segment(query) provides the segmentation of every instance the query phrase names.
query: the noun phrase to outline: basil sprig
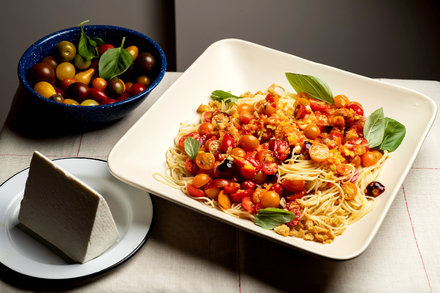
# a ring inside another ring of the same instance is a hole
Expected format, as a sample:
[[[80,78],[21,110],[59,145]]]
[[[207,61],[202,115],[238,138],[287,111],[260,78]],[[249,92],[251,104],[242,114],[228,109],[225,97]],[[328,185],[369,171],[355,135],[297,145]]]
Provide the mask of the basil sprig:
[[[101,38],[97,37],[90,37],[84,32],[83,25],[88,22],[90,20],[86,20],[78,25],[79,26],[81,30],[81,34],[78,46],[78,54],[85,59],[88,60],[99,57],[97,47],[105,43],[104,42]]]
[[[325,102],[329,104],[334,105],[333,94],[329,86],[323,81],[316,77],[310,75],[306,75],[294,73],[285,73],[287,79],[297,93],[304,92],[310,95],[311,98],[317,99]]]
[[[370,148],[376,147],[382,150],[386,150],[391,152],[397,149],[403,140],[406,134],[406,129],[404,125],[393,119],[384,116],[383,108],[379,108],[367,117],[364,127],[364,136],[367,140]]]
[[[234,95],[229,91],[228,92],[221,90],[216,90],[211,93],[211,98],[214,100],[219,101],[223,101],[227,103],[234,102],[238,99],[242,98],[241,97]]]
[[[267,208],[263,209],[259,209],[256,215],[255,224],[265,229],[271,230],[279,225],[284,224],[290,222],[295,218],[295,214],[289,211],[283,209],[275,208]]]
[[[184,147],[185,151],[189,156],[190,159],[194,159],[197,155],[201,145],[199,141],[193,138],[188,136],[185,141],[184,143]]]
[[[119,48],[113,48],[106,51],[101,57],[99,61],[99,73],[100,77],[106,80],[110,80],[110,79],[119,75],[125,72],[130,66],[133,62],[133,58],[131,54],[125,49],[123,47],[125,41],[125,37],[123,37],[121,45]]]

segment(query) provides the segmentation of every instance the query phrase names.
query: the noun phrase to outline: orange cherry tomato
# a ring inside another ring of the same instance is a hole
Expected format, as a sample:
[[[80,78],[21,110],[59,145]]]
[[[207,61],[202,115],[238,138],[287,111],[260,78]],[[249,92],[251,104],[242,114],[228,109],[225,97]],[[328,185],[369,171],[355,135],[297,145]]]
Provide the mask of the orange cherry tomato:
[[[350,200],[354,199],[358,191],[357,185],[351,182],[346,182],[341,185],[341,187],[344,193],[344,199],[346,200]]]
[[[245,111],[246,112],[247,112],[251,113],[253,110],[253,106],[249,104],[245,103],[238,105],[237,108],[237,112],[240,114]]]
[[[210,182],[213,179],[208,175],[203,173],[199,173],[201,174],[196,175],[193,180],[192,185],[197,188],[200,188]]]
[[[330,154],[330,152],[328,146],[320,143],[313,143],[309,150],[309,154],[312,160],[316,162],[322,162],[328,159]]]
[[[241,148],[237,147],[231,150],[230,155],[239,157],[244,158],[246,156],[246,152]]]
[[[305,180],[299,179],[284,179],[281,183],[282,187],[286,190],[293,193],[296,193],[301,191],[304,190],[305,186]]]
[[[271,207],[275,208],[279,206],[280,202],[280,198],[279,194],[274,191],[267,191],[263,193],[261,199],[261,204],[263,208],[267,208]]]
[[[132,54],[133,60],[134,62],[138,56],[139,51],[137,46],[130,46],[125,49],[130,53],[131,56]]]
[[[224,209],[230,209],[231,207],[231,202],[227,194],[222,190],[218,193],[218,195],[217,199],[220,206]]]
[[[256,137],[252,135],[244,135],[240,137],[239,141],[239,145],[246,151],[253,151],[257,149],[259,147],[260,143],[257,137]]]
[[[198,133],[202,135],[207,135],[211,134],[214,130],[213,124],[209,122],[205,122],[201,124],[198,129]]]
[[[212,153],[200,152],[199,152],[196,157],[195,160],[196,163],[199,168],[204,170],[208,170],[213,169],[213,168],[215,164],[215,158],[213,154]]]
[[[367,152],[361,156],[362,165],[365,167],[369,167],[374,165],[382,158],[382,154],[378,151],[369,151]]]
[[[254,118],[254,117],[250,112],[246,111],[242,111],[239,115],[239,119],[241,124],[249,124]]]
[[[92,82],[92,87],[95,88],[105,91],[105,89],[107,85],[107,81],[105,79],[98,77],[96,77]]]
[[[349,102],[349,99],[344,95],[338,95],[334,97],[334,103],[336,107],[341,108],[345,107]]]
[[[318,137],[321,133],[320,128],[314,123],[310,123],[304,130],[304,135],[308,138],[310,139],[314,139]]]

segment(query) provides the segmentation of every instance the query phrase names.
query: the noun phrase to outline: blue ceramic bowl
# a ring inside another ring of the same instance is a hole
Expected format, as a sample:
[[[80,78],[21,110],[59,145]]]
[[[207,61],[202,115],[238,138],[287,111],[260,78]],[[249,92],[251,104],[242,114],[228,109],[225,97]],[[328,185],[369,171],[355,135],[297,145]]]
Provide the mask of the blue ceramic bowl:
[[[155,66],[150,75],[151,83],[146,90],[125,100],[111,104],[95,106],[82,106],[70,105],[56,102],[41,96],[35,92],[27,77],[29,69],[35,64],[42,61],[45,56],[52,55],[56,44],[64,40],[70,41],[77,46],[80,36],[80,28],[76,27],[65,29],[51,34],[39,40],[28,48],[20,59],[18,67],[18,78],[28,94],[25,101],[31,104],[32,112],[38,111],[38,117],[44,117],[48,120],[58,124],[62,124],[68,128],[94,126],[106,124],[117,120],[123,117],[136,108],[161,81],[165,73],[167,64],[165,54],[159,45],[150,38],[138,32],[125,28],[113,26],[101,25],[88,25],[83,27],[86,34],[91,37],[100,37],[107,43],[113,44],[115,47],[119,47],[124,36],[125,38],[124,48],[134,44],[139,48],[139,52],[149,51],[156,58]]]

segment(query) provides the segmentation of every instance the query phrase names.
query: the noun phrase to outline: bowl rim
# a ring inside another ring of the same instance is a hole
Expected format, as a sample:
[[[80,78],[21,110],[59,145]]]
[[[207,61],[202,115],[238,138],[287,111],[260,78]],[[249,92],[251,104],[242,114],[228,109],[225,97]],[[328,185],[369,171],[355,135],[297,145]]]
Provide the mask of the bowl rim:
[[[122,106],[149,94],[160,82],[163,78],[165,74],[167,66],[167,61],[165,53],[159,45],[152,39],[144,34],[128,28],[111,25],[88,25],[83,27],[84,31],[90,30],[103,29],[119,31],[134,35],[143,39],[152,45],[159,55],[161,60],[161,66],[158,75],[154,81],[147,87],[145,91],[121,101],[109,104],[92,106],[86,106],[87,111],[88,110],[112,108],[116,106]],[[80,32],[80,27],[76,26],[60,30],[52,33],[41,38],[37,41],[30,45],[22,55],[19,61],[17,71],[20,82],[28,91],[42,101],[51,105],[56,105],[61,107],[77,109],[84,108],[84,106],[66,104],[53,101],[42,96],[35,92],[26,78],[27,73],[24,66],[25,61],[38,46],[59,35],[77,31]]]

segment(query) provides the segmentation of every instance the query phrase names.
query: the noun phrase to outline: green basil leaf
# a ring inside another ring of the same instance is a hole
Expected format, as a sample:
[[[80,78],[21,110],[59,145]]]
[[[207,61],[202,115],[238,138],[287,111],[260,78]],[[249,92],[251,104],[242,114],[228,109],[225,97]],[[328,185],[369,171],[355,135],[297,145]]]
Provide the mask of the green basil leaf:
[[[235,102],[236,100],[241,98],[241,97],[234,95],[229,91],[228,92],[221,90],[216,90],[211,93],[211,97],[213,100],[222,101],[227,102],[225,103]]]
[[[363,132],[364,134],[364,138],[366,138],[368,142],[369,147],[371,148],[379,146],[381,144],[384,137],[385,125],[384,115],[383,108],[379,108],[369,115],[365,123]]]
[[[194,159],[197,155],[200,148],[200,142],[193,138],[188,136],[185,141],[184,144],[184,148],[186,153],[188,154],[190,159]]]
[[[81,31],[80,39],[78,45],[78,54],[85,59],[88,60],[99,57],[98,53],[97,46],[100,45],[104,44],[104,42],[101,38],[97,37],[93,37],[93,38],[90,37],[84,32],[83,25],[84,24],[88,22],[88,20],[79,24]]]
[[[383,140],[380,145],[379,148],[383,150],[386,150],[391,152],[395,150],[396,150],[403,140],[406,134],[406,129],[404,125],[393,119],[387,117],[383,120],[385,120],[385,128]]]
[[[110,79],[119,75],[125,72],[130,66],[133,62],[133,58],[131,54],[127,50],[123,48],[124,41],[126,40],[124,36],[121,46],[118,48],[113,48],[106,51],[101,57],[99,61],[99,73],[100,77],[106,80],[110,80]]]
[[[294,73],[285,73],[286,76],[289,82],[297,93],[304,92],[310,95],[310,97],[323,101],[329,104],[334,104],[333,95],[331,90],[329,86],[323,81],[318,78],[313,76]]]
[[[291,221],[295,218],[294,214],[286,210],[275,208],[266,208],[264,209],[259,209],[256,216],[255,224],[265,229],[271,230],[279,225],[287,223]]]

